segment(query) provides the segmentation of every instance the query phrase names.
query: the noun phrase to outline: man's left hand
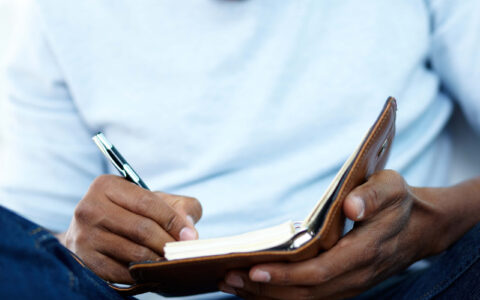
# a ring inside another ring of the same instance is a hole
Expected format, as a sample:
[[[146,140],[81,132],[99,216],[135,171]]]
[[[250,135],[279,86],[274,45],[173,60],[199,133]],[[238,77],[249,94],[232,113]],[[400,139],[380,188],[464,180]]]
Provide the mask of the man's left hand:
[[[345,236],[332,248],[311,259],[296,263],[275,263],[256,265],[248,271],[235,270],[228,273],[224,282],[220,283],[220,290],[249,299],[333,299],[349,297],[359,294],[390,276],[406,268],[412,263],[427,256],[440,252],[438,243],[440,212],[433,202],[425,200],[423,189],[410,187],[398,173],[388,170],[378,172],[371,176],[366,183],[356,188],[346,197],[343,207],[346,216],[356,222],[355,228]]]

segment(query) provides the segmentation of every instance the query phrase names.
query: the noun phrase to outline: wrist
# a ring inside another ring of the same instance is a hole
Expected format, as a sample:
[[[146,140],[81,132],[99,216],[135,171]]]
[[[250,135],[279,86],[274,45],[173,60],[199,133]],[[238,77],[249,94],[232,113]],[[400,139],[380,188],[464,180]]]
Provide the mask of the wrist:
[[[414,200],[412,205],[411,216],[412,223],[410,227],[420,246],[417,259],[421,259],[441,253],[444,249],[445,229],[449,227],[451,222],[450,219],[451,215],[446,212],[443,206],[439,204],[438,188],[416,187],[409,187]]]
[[[422,205],[416,205],[426,209],[420,209],[422,215],[426,213],[428,221],[421,232],[425,232],[425,239],[430,241],[430,246],[425,256],[435,255],[441,253],[458,240],[471,228],[480,221],[480,178],[476,178],[451,187],[433,188],[428,187],[420,188],[411,188],[417,203]]]

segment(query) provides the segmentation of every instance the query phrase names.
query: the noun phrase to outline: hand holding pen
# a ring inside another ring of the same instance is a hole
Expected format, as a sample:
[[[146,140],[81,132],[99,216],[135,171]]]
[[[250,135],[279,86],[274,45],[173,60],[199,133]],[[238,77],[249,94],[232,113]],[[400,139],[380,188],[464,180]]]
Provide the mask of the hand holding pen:
[[[120,153],[106,138],[102,132],[98,132],[92,139],[100,150],[104,155],[120,173],[124,177],[128,180],[132,182],[145,189],[149,190],[148,186],[144,182],[123,157]]]
[[[74,216],[66,233],[59,235],[61,242],[68,248],[79,256],[91,270],[104,279],[112,282],[123,283],[132,283],[133,281],[128,271],[129,262],[134,262],[160,259],[163,255],[163,248],[166,242],[177,240],[190,240],[199,237],[193,224],[200,219],[202,212],[200,203],[194,198],[168,194],[160,192],[152,192],[114,146],[100,133],[93,138],[104,155],[111,161],[123,177],[111,175],[101,175],[94,180],[86,194],[75,209]]]

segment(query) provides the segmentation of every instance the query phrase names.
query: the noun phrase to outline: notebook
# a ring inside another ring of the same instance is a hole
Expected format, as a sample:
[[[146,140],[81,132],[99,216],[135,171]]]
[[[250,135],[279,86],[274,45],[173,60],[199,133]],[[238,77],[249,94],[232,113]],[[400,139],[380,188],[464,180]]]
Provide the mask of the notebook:
[[[385,166],[395,134],[396,101],[393,97],[389,97],[379,115],[357,148],[344,163],[324,193],[304,220],[295,221],[293,220],[267,228],[228,237],[191,241],[169,242],[165,247],[165,258],[160,261],[133,262],[129,269],[137,284],[127,287],[113,287],[124,294],[131,295],[151,291],[167,296],[183,296],[218,291],[218,283],[222,281],[226,273],[232,269],[247,269],[259,263],[276,262],[294,262],[311,258],[330,248],[341,238],[345,221],[342,208],[343,202],[349,192],[366,181],[369,176]]]

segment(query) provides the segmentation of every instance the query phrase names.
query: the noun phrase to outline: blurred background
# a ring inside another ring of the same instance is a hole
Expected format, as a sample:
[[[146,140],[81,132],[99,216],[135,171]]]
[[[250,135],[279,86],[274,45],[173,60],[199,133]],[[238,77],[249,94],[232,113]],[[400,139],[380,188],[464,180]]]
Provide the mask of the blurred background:
[[[15,1],[19,0],[0,0],[0,57],[3,58],[7,47],[8,41],[11,38],[13,26],[13,20],[15,16]]]
[[[450,176],[450,182],[455,183],[464,179],[480,175],[480,132],[475,134],[471,128],[465,120],[458,106],[450,123],[449,128],[454,138],[454,150]],[[5,99],[4,65],[9,46],[14,36],[15,23],[17,20],[18,11],[22,9],[23,0],[0,0],[0,119],[4,111],[3,107]],[[5,130],[5,128],[0,128],[0,154],[1,156],[2,142],[1,131]]]
[[[5,96],[4,70],[5,58],[9,43],[13,35],[14,21],[16,17],[17,10],[20,5],[21,0],[0,0],[0,120],[2,119],[4,110],[3,108]],[[3,128],[0,128],[0,154],[1,156],[2,144],[2,134]]]

